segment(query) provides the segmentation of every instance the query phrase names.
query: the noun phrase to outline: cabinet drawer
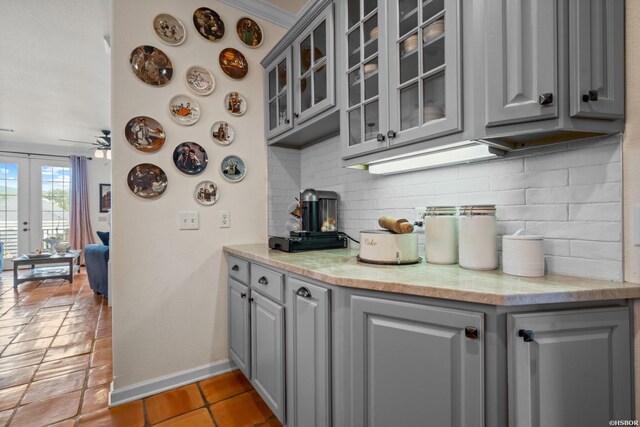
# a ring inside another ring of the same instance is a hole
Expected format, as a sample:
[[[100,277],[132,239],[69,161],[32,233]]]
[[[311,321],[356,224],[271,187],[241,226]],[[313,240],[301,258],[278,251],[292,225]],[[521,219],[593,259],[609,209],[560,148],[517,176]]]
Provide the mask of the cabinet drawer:
[[[251,287],[281,302],[284,302],[283,297],[283,288],[284,284],[283,275],[279,273],[257,265],[251,265]]]
[[[244,284],[249,285],[249,262],[229,255],[228,260],[228,275],[238,281]]]

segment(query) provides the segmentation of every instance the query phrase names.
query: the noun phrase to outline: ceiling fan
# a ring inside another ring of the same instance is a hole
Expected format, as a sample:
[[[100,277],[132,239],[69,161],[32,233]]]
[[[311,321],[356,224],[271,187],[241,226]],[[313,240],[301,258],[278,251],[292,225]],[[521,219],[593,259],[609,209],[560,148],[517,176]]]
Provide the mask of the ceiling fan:
[[[95,136],[96,139],[95,142],[65,139],[59,139],[59,141],[65,142],[85,144],[92,145],[97,147],[94,154],[96,158],[101,158],[105,157],[109,159],[111,158],[111,136],[110,138],[111,131],[105,129],[101,131],[103,135]]]

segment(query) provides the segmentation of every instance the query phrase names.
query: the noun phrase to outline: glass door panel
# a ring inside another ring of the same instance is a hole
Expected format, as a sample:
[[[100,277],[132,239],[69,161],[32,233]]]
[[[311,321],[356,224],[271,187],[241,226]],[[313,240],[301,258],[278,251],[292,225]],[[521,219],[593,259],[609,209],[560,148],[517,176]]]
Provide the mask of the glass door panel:
[[[4,247],[2,255],[4,260],[4,268],[11,269],[11,259],[24,252],[27,245],[25,237],[20,228],[20,215],[26,215],[28,207],[27,200],[20,198],[20,188],[23,183],[19,178],[21,170],[26,167],[26,162],[21,159],[12,160],[8,159],[0,159],[0,242],[4,242]]]
[[[291,94],[289,89],[290,85],[290,50],[287,50],[277,59],[272,67],[267,73],[267,112],[268,116],[267,125],[267,138],[270,139],[284,132],[292,127],[291,112]]]
[[[51,237],[59,239],[62,241],[69,241],[70,237],[69,230],[70,232],[69,217],[71,172],[69,167],[61,167],[42,165],[40,166],[41,176],[41,189],[42,199],[41,216],[42,232],[38,240],[46,239]]]

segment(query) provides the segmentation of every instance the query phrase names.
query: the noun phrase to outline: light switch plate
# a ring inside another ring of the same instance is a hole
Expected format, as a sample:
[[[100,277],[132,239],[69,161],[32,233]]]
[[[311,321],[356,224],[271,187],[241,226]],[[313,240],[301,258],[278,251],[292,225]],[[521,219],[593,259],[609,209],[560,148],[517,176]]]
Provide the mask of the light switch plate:
[[[195,230],[199,229],[199,217],[198,212],[194,211],[190,211],[186,212],[179,212],[179,230]]]
[[[218,222],[219,228],[230,228],[230,212],[227,210],[219,210],[218,213]]]

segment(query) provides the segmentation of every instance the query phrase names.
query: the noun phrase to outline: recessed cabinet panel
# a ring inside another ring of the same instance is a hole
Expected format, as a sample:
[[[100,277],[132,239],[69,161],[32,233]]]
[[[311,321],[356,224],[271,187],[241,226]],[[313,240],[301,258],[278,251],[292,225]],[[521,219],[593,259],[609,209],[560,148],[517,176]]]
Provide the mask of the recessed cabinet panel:
[[[250,334],[249,311],[249,304],[250,292],[248,286],[243,285],[230,277],[228,280],[229,304],[228,323],[229,321],[229,353],[231,358],[242,371],[247,378],[251,378],[250,363]]]
[[[565,427],[569,425],[591,426],[608,425],[610,420],[622,420],[631,419],[631,397],[629,315],[628,307],[508,315],[509,417],[509,425],[524,427]]]
[[[291,278],[288,284],[289,297],[291,302],[291,335],[292,357],[289,362],[293,364],[293,388],[290,392],[289,401],[293,406],[293,420],[289,420],[297,427],[323,427],[331,424],[330,367],[331,350],[330,341],[330,290],[297,279]]]
[[[351,300],[352,372],[352,426],[416,426],[425,424],[437,426],[484,426],[483,407],[483,314],[367,297],[353,296]],[[474,328],[478,333],[477,338],[472,339],[465,337],[465,328]]]
[[[558,114],[557,101],[559,96],[557,75],[558,71],[557,48],[558,43],[557,16],[557,0],[493,0],[486,2],[486,39],[487,59],[486,63],[487,81],[485,90],[486,104],[486,126],[494,126],[555,118]]]
[[[285,387],[284,382],[285,374],[284,307],[271,301],[257,292],[252,292],[253,301],[251,305],[251,360],[252,384],[280,421],[285,422]]]
[[[577,117],[609,119],[624,118],[624,2],[620,0],[571,0],[569,16],[570,22],[570,43],[571,115]]]

